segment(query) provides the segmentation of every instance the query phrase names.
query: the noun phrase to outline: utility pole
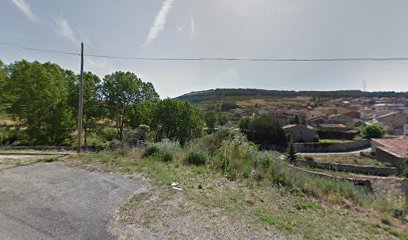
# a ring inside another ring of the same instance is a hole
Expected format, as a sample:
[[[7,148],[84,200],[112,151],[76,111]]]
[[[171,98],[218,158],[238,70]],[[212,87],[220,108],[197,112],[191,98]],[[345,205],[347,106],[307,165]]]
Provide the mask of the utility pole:
[[[80,69],[79,88],[79,95],[78,114],[78,126],[77,145],[77,153],[81,153],[82,130],[83,110],[83,70],[84,60],[83,56],[84,50],[84,45],[81,41],[81,64]]]

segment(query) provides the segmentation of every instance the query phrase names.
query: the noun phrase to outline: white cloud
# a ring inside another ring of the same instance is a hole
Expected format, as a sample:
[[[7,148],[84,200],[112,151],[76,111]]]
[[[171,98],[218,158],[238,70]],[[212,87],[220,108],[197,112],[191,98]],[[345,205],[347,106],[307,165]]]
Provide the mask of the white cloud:
[[[38,17],[34,14],[29,4],[24,0],[10,0],[25,16],[33,22],[39,22],[39,21]]]
[[[162,4],[161,8],[158,14],[157,14],[154,22],[150,29],[149,33],[146,40],[144,44],[144,46],[148,46],[149,45],[158,37],[160,33],[164,28],[167,20],[167,16],[169,12],[173,5],[174,0],[164,0]]]
[[[90,42],[86,36],[81,32],[77,32],[73,30],[67,19],[61,18],[57,18],[59,19],[55,19],[55,30],[57,34],[74,44],[79,44],[80,42],[84,42],[85,44],[90,45]]]
[[[190,24],[190,38],[192,38],[194,36],[196,28],[195,29],[195,24],[194,19],[191,15]]]
[[[103,76],[111,72],[117,71],[116,70],[111,62],[105,59],[94,59],[87,57],[85,60],[85,65],[87,69],[86,71],[91,71],[95,73],[99,76]]]
[[[185,30],[188,31],[189,31],[189,35],[190,39],[193,38],[196,31],[196,29],[195,22],[193,16],[191,16],[189,21],[178,27],[178,29],[177,29],[179,33],[183,33]],[[187,27],[189,29],[186,29]]]

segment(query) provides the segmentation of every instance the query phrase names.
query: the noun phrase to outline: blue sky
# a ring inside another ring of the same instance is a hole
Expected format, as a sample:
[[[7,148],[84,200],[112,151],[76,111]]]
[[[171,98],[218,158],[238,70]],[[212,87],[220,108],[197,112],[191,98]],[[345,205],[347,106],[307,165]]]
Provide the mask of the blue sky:
[[[66,1],[44,0],[0,0],[0,42],[9,42],[26,46],[67,51],[79,51],[80,41],[85,42],[85,52],[89,54],[128,56],[189,58],[196,57],[290,58],[395,57],[408,57],[408,1],[402,0],[210,0],[126,0],[117,1],[97,0],[74,0]],[[163,62],[95,58],[87,57],[85,61],[85,70],[93,72],[102,77],[116,70],[133,71],[144,80],[152,82],[162,97],[174,97],[191,91],[227,87],[304,90],[362,89],[364,79],[370,91],[385,90],[408,91],[408,62],[300,62],[292,63],[260,62]],[[0,45],[0,59],[7,63],[22,59],[54,62],[75,72],[79,72],[79,57],[33,52]]]

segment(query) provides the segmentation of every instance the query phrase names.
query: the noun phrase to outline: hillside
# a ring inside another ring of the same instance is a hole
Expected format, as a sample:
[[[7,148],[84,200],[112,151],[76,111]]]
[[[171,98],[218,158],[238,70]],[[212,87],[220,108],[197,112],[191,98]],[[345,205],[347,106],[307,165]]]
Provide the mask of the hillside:
[[[278,97],[281,98],[308,97],[333,98],[348,98],[371,97],[408,97],[408,92],[365,92],[358,90],[349,90],[327,91],[299,91],[277,90],[255,89],[212,89],[210,90],[200,91],[188,93],[178,97],[177,99],[189,101],[194,104],[199,105],[204,102],[211,102],[223,100],[239,101],[251,98],[265,99]]]

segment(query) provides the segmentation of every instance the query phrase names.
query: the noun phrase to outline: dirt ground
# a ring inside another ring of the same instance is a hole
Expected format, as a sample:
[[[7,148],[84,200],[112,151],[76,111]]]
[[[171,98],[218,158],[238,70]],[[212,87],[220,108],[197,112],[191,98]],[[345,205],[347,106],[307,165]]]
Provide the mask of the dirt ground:
[[[233,218],[224,214],[221,209],[207,208],[195,204],[187,200],[182,193],[172,189],[167,190],[163,189],[157,190],[146,188],[136,194],[117,212],[117,216],[111,223],[111,231],[121,239],[195,239],[199,240],[216,239],[287,239],[275,229],[246,221],[238,218]]]

